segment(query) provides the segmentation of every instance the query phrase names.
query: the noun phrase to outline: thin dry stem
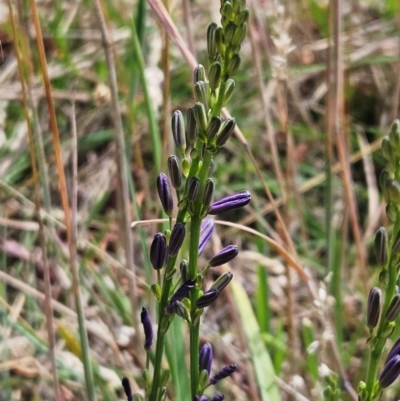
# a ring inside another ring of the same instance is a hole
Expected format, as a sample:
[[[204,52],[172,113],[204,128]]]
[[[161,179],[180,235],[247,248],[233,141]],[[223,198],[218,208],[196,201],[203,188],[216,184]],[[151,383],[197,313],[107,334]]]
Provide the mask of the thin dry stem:
[[[52,304],[52,292],[49,265],[47,255],[46,241],[43,222],[40,213],[41,207],[40,190],[39,192],[40,185],[35,153],[35,148],[31,120],[29,114],[28,100],[23,69],[23,64],[18,43],[18,38],[16,32],[16,26],[12,7],[11,0],[8,1],[10,20],[14,39],[13,42],[18,65],[18,71],[21,88],[24,111],[28,134],[31,163],[34,186],[35,210],[39,228],[38,234],[42,253],[42,259],[44,274],[45,302],[45,308],[46,323],[49,346],[49,356],[51,361],[54,393],[55,401],[60,401],[60,391],[57,368],[55,350],[55,335]]]
[[[109,76],[109,82],[111,93],[111,102],[113,114],[113,120],[115,131],[116,158],[118,169],[119,187],[122,210],[120,216],[123,238],[124,249],[127,269],[133,273],[129,279],[129,296],[130,300],[133,325],[138,334],[137,309],[137,286],[134,272],[133,251],[133,244],[130,226],[131,214],[129,198],[129,190],[126,160],[124,136],[121,114],[118,98],[118,91],[117,78],[114,57],[112,49],[113,44],[107,27],[100,0],[94,1],[97,16],[102,36],[104,49]]]

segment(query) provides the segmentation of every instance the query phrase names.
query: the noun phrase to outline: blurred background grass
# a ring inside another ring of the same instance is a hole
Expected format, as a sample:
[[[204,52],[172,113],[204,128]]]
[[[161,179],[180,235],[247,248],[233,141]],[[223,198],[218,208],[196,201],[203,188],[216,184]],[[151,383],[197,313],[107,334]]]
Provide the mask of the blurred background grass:
[[[378,144],[399,112],[400,76],[399,10],[397,0],[355,0],[347,2],[316,0],[251,0],[248,36],[242,48],[242,64],[236,78],[236,88],[228,107],[245,137],[231,140],[217,158],[215,198],[246,188],[254,194],[251,205],[238,213],[222,215],[220,219],[240,224],[233,228],[220,225],[203,258],[232,242],[243,250],[230,267],[236,279],[231,291],[205,312],[201,340],[213,343],[216,356],[215,369],[229,363],[237,363],[240,371],[220,385],[229,400],[321,400],[324,383],[317,368],[324,363],[348,383],[341,398],[352,400],[358,381],[364,378],[368,354],[364,307],[369,288],[377,280],[371,242],[377,226],[387,224],[376,178],[384,165]],[[166,158],[175,151],[170,131],[170,115],[176,108],[184,112],[193,104],[192,72],[177,46],[169,39],[164,26],[143,0],[101,1],[115,63],[130,203],[128,213],[121,214],[119,171],[116,164],[115,119],[102,34],[93,1],[37,1],[62,153],[55,151],[43,79],[32,2],[16,0],[0,4],[0,400],[86,400],[84,367],[89,363],[93,371],[96,398],[106,400],[123,399],[119,378],[128,374],[137,390],[144,388],[140,375],[143,364],[141,340],[131,308],[132,302],[155,309],[148,287],[154,280],[148,261],[147,246],[160,225],[152,222],[132,228],[133,272],[127,268],[122,221],[149,220],[162,216],[154,185],[158,171],[166,171]],[[219,2],[166,0],[165,4],[184,41],[200,63],[206,64],[206,28],[211,21],[219,21]],[[175,318],[166,352],[174,381],[168,390],[170,400],[188,400],[186,326]],[[59,188],[60,171],[55,162],[62,157],[70,205],[76,198],[76,251],[79,283],[72,280],[70,238],[65,228],[65,210]],[[311,277],[307,284],[262,237],[244,231],[247,226],[277,241]],[[90,362],[83,360],[74,292],[80,290],[90,349]],[[58,375],[54,375],[49,351],[48,314],[54,313],[55,341],[54,357]],[[400,392],[395,385],[381,399],[393,400]],[[54,300],[52,313],[45,309],[50,292]],[[37,174],[32,170],[32,154],[36,160]],[[269,189],[275,200],[272,204],[266,193]],[[22,81],[27,91],[24,107]],[[16,47],[20,55],[20,79]],[[35,185],[41,202],[35,200]],[[38,223],[38,205],[43,229]],[[219,272],[210,272],[210,282]],[[28,126],[32,131],[31,148]]]

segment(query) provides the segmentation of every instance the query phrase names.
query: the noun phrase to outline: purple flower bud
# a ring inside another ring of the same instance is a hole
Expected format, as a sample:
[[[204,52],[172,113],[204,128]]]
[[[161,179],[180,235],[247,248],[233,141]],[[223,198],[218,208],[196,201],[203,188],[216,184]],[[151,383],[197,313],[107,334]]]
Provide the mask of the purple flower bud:
[[[186,232],[185,227],[182,223],[176,223],[173,228],[170,238],[168,252],[169,256],[176,256],[178,253],[181,247],[185,237]]]
[[[152,346],[154,334],[151,320],[149,312],[146,308],[142,307],[141,318],[141,322],[143,325],[145,336],[145,343],[144,347],[146,350],[150,350]]]
[[[233,275],[231,272],[227,271],[226,271],[214,282],[210,289],[216,289],[220,292],[229,284],[233,277]]]
[[[168,166],[168,169],[171,181],[173,187],[177,190],[180,188],[182,180],[182,170],[180,162],[177,156],[175,155],[170,155],[167,162]]]
[[[160,232],[155,235],[150,248],[150,260],[152,265],[155,270],[160,270],[165,264],[167,257],[167,247],[165,235]]]
[[[220,401],[224,400],[225,397],[224,396],[222,393],[219,393],[215,395],[214,396],[211,400],[212,401]]]
[[[184,150],[186,146],[185,133],[185,127],[183,115],[181,111],[177,109],[173,114],[171,122],[171,126],[174,139],[176,145],[178,149]]]
[[[393,297],[386,312],[385,317],[387,321],[392,322],[390,321],[395,321],[396,319],[399,315],[400,311],[400,294],[396,293]]]
[[[128,378],[124,377],[122,380],[122,385],[124,389],[124,391],[127,397],[127,401],[133,401],[133,396],[130,383]]]
[[[399,355],[400,355],[400,337],[394,344],[389,353],[385,361],[385,364],[387,364],[389,360],[391,360],[394,356]]]
[[[212,347],[210,343],[206,342],[202,347],[199,354],[199,372],[203,371],[201,370],[205,370],[209,373],[207,374],[210,375],[212,362],[213,360],[213,352]]]
[[[196,307],[200,309],[207,307],[213,303],[218,297],[220,292],[216,289],[210,289],[203,295],[197,299],[196,303]]]
[[[370,291],[368,299],[367,310],[367,324],[370,329],[373,329],[377,324],[379,320],[381,312],[382,306],[382,293],[381,289],[377,287],[373,287]]]
[[[237,368],[236,364],[232,364],[226,366],[215,375],[209,380],[211,384],[215,384],[219,381],[229,376],[234,372],[238,369]]]
[[[157,188],[159,197],[164,210],[167,215],[171,217],[172,216],[173,208],[173,201],[171,187],[169,181],[167,177],[164,173],[160,173],[157,178]]]
[[[209,264],[211,267],[215,267],[220,266],[226,263],[227,263],[236,257],[238,253],[238,247],[235,245],[230,245],[224,248],[218,253],[210,259]]]
[[[210,218],[209,218],[202,220],[200,231],[200,238],[198,252],[199,256],[202,253],[212,234],[214,229],[215,224],[214,219]]]
[[[188,297],[190,291],[194,288],[195,282],[194,280],[187,280],[185,283],[180,286],[171,298],[165,310],[166,310],[167,313],[172,313],[174,310],[174,303],[177,301],[181,301],[185,298]]]
[[[218,134],[216,140],[216,145],[219,147],[223,146],[228,140],[231,136],[236,126],[236,123],[234,119],[229,119],[224,121]]]
[[[248,204],[251,199],[251,195],[249,191],[245,190],[226,197],[218,201],[214,202],[211,206],[209,210],[209,214],[214,215],[218,214],[235,209],[240,208]]]
[[[394,357],[387,362],[379,378],[379,383],[381,388],[386,388],[389,386],[396,380],[400,373],[400,357],[399,355],[395,355]]]
[[[386,265],[388,256],[388,239],[386,230],[384,227],[380,227],[377,231],[375,237],[374,246],[375,244],[375,249],[378,265],[382,266]]]
[[[191,177],[188,181],[187,186],[188,200],[191,201],[195,201],[197,198],[200,187],[200,180],[196,177]]]

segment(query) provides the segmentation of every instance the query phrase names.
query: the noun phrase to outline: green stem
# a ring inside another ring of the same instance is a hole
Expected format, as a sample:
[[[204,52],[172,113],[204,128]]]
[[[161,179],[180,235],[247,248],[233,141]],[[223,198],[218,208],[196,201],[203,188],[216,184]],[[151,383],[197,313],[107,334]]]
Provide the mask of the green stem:
[[[375,338],[376,340],[372,347],[368,367],[366,382],[367,401],[372,401],[376,398],[373,392],[377,374],[380,359],[387,339],[390,334],[388,332],[389,324],[385,318],[384,319],[385,314],[396,291],[396,285],[398,272],[395,264],[394,255],[392,251],[392,247],[395,239],[396,238],[400,228],[400,216],[397,217],[394,227],[389,248],[389,255],[388,262],[386,266],[388,273],[387,286],[384,292],[384,302],[382,310],[382,314]]]

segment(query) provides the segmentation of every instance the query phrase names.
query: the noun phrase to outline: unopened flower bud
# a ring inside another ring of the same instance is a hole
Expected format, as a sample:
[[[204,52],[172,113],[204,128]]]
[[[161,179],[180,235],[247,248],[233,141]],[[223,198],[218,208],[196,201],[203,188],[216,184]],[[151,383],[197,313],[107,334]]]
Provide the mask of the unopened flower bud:
[[[201,370],[205,370],[209,373],[207,374],[210,375],[212,362],[213,360],[213,352],[212,347],[210,343],[206,342],[202,347],[199,354],[199,372],[203,371]]]
[[[172,216],[173,208],[173,201],[171,188],[167,177],[164,173],[160,173],[158,176],[157,181],[157,188],[159,197],[163,208],[165,213],[169,216],[171,217]]]
[[[189,312],[183,303],[179,301],[176,301],[172,303],[172,309],[175,314],[187,321],[190,321],[190,314]]]
[[[193,146],[196,142],[198,134],[198,128],[195,116],[194,107],[192,107],[187,110],[186,125],[186,138],[189,143]]]
[[[219,277],[217,279],[213,284],[210,289],[215,289],[219,291],[219,293],[229,284],[233,277],[233,275],[231,272],[227,271],[226,271]]]
[[[212,23],[208,26],[207,33],[207,48],[208,54],[211,59],[215,58],[217,54],[217,49],[215,37],[216,32],[218,28],[217,24],[216,23]]]
[[[170,238],[168,252],[169,256],[176,256],[178,253],[181,247],[185,237],[186,232],[185,227],[182,223],[176,223],[173,228]]]
[[[247,29],[247,25],[248,24],[244,23],[236,29],[231,43],[232,43],[233,46],[240,46],[245,38],[246,37]]]
[[[200,64],[196,66],[196,67],[194,70],[194,84],[195,84],[199,81],[205,81],[206,79],[205,70],[203,65]]]
[[[244,8],[239,12],[239,16],[237,17],[237,21],[239,25],[240,25],[248,21],[249,17],[249,10],[248,8]]]
[[[147,351],[151,349],[153,341],[154,334],[151,320],[149,312],[146,308],[142,307],[141,318],[141,322],[143,326],[144,330],[145,338],[145,343],[144,347]]]
[[[189,272],[188,265],[188,261],[184,259],[185,260],[182,260],[179,267],[180,267],[180,271],[181,277],[182,282],[186,282],[189,278]]]
[[[398,377],[400,373],[400,355],[396,355],[386,363],[384,368],[379,378],[379,383],[381,388],[383,389],[389,387]]]
[[[400,231],[398,231],[398,232],[395,239],[392,247],[392,251],[396,254],[400,253]]]
[[[124,389],[124,391],[127,397],[127,401],[133,401],[133,396],[129,379],[125,377],[122,380],[122,385]]]
[[[390,139],[388,136],[385,136],[382,141],[382,152],[386,161],[387,161],[391,169],[395,169],[395,157]]]
[[[211,258],[208,264],[212,267],[220,266],[226,263],[227,263],[236,257],[238,253],[238,247],[235,245],[229,245],[221,250],[221,251]]]
[[[167,164],[171,182],[173,187],[177,190],[180,188],[182,180],[182,170],[181,165],[179,159],[176,155],[170,155],[168,159]]]
[[[194,288],[195,282],[194,280],[188,280],[185,282],[179,287],[171,298],[166,308],[166,312],[169,313],[173,313],[174,303],[178,301],[181,301],[189,295],[190,291]]]
[[[200,231],[200,236],[198,252],[199,256],[202,253],[205,247],[212,235],[214,229],[215,223],[214,219],[212,218],[207,218],[202,221]]]
[[[389,352],[387,357],[385,361],[385,364],[396,355],[400,355],[400,337],[394,344]]]
[[[208,89],[208,85],[206,82],[202,81],[198,81],[194,86],[194,92],[197,102],[202,103],[204,106],[206,111],[208,108],[208,95],[207,93]]]
[[[204,208],[208,209],[211,204],[213,198],[214,188],[214,183],[212,179],[210,178],[208,178],[205,184],[202,203]]]
[[[209,214],[213,215],[218,214],[235,209],[240,208],[248,204],[251,199],[251,195],[249,191],[245,190],[226,197],[218,201],[214,202],[211,206],[209,210]]]
[[[172,132],[176,147],[182,151],[184,151],[186,147],[185,133],[185,129],[184,118],[182,113],[180,110],[176,110],[173,114],[172,116],[171,123]]]
[[[387,188],[388,186],[389,181],[391,180],[389,171],[387,169],[383,169],[380,174],[379,179],[379,185],[382,191],[384,197],[387,202],[389,197]]]
[[[195,201],[197,198],[200,186],[200,182],[199,178],[195,177],[191,177],[188,182],[187,185],[188,200],[191,201]]]
[[[234,22],[231,21],[225,26],[224,31],[224,37],[225,41],[224,41],[227,46],[231,45],[232,43],[233,38],[238,27],[237,26]]]
[[[215,384],[219,381],[229,376],[234,372],[238,369],[237,368],[236,364],[233,364],[226,366],[215,375],[211,378],[210,377],[210,382],[211,384]]]
[[[224,100],[224,104],[227,104],[230,99],[235,88],[235,81],[232,79],[228,79],[226,82],[225,89]]]
[[[219,87],[221,78],[222,68],[221,64],[219,62],[215,62],[210,66],[209,73],[209,83],[210,89],[215,90]]]
[[[196,300],[196,307],[200,309],[202,309],[211,305],[217,299],[219,295],[219,291],[215,289],[210,289],[212,290],[209,290]]]
[[[225,144],[231,136],[234,131],[236,124],[235,119],[228,119],[223,122],[219,132],[218,132],[216,140],[216,145],[219,147],[224,146]]]
[[[375,242],[374,240],[375,247],[375,251],[378,264],[378,265],[382,266],[386,265],[387,261],[388,249],[388,241],[386,229],[384,227],[380,227],[377,231],[375,235]]]
[[[387,182],[387,188],[388,198],[389,202],[400,203],[400,184],[397,180],[393,179]]]
[[[165,235],[159,232],[154,237],[150,249],[150,260],[152,265],[155,270],[159,270],[165,265],[167,258],[167,248],[166,239]]]
[[[234,75],[235,75],[239,68],[241,61],[239,54],[235,54],[231,59],[229,62],[228,66],[227,71],[228,76],[231,77]]]
[[[386,320],[390,322],[395,321],[398,316],[399,316],[400,310],[400,294],[396,293],[391,300],[391,301],[385,315]]]
[[[224,39],[224,35],[222,27],[218,27],[216,31],[215,32],[215,37],[216,51],[221,54],[224,54],[226,46],[225,47]]]
[[[228,18],[226,19],[231,19],[233,15],[233,10],[231,2],[227,1],[226,0],[221,8],[220,12],[222,16]]]
[[[213,140],[216,136],[220,129],[222,124],[222,121],[221,117],[217,116],[213,116],[215,117],[212,117],[209,125],[207,131],[207,137],[209,140]]]
[[[381,289],[377,287],[373,287],[370,291],[368,299],[367,310],[367,323],[368,327],[372,330],[377,324],[379,320],[381,312],[382,306],[382,293]]]
[[[207,122],[207,114],[205,109],[205,105],[203,103],[197,102],[194,107],[194,116],[197,123],[200,128],[203,132],[206,132],[208,123]]]

